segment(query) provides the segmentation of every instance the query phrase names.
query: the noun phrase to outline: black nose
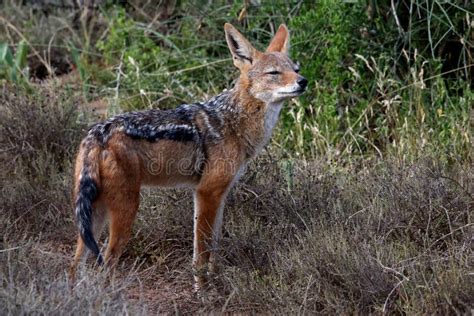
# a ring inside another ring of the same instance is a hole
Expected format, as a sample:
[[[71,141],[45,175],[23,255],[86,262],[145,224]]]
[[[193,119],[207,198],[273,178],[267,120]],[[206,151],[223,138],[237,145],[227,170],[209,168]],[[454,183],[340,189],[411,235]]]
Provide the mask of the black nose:
[[[308,81],[307,79],[303,77],[299,77],[297,81],[298,85],[303,89],[305,89],[307,87]]]

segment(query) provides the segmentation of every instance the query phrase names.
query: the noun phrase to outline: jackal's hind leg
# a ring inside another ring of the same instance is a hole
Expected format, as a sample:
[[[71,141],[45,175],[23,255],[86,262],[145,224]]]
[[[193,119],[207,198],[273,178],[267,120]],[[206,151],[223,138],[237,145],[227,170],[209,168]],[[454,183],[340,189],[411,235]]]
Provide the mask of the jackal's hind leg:
[[[108,244],[105,255],[105,261],[109,267],[114,267],[117,263],[120,256],[131,235],[132,226],[136,216],[139,204],[139,189],[134,190],[127,188],[118,191],[108,204],[109,212],[108,212],[110,220],[109,231],[109,237]]]

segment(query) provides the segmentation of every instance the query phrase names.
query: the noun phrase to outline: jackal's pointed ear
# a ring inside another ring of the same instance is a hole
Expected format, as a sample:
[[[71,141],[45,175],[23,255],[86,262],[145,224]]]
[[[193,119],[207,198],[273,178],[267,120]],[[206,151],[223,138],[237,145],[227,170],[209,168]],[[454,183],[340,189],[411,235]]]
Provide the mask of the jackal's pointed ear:
[[[288,54],[289,46],[289,32],[287,27],[283,24],[281,24],[278,29],[275,35],[269,45],[266,51],[269,52],[279,52],[283,53]]]
[[[227,44],[233,57],[234,64],[237,68],[242,69],[245,65],[249,65],[253,63],[257,54],[257,51],[250,43],[235,27],[228,23],[227,22],[224,26]]]

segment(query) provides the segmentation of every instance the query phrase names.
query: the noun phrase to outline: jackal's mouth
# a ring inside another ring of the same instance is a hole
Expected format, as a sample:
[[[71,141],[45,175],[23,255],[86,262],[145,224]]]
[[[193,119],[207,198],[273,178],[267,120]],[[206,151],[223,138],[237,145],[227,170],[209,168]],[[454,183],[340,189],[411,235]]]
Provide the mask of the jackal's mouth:
[[[306,89],[301,88],[299,89],[294,91],[288,92],[286,92],[280,91],[279,94],[287,96],[298,96],[304,93]]]

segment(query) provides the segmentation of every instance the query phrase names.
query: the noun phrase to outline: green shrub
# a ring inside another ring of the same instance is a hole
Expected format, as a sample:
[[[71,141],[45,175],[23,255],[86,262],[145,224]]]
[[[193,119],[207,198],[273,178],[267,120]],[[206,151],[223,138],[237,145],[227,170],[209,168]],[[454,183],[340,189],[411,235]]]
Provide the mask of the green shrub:
[[[223,89],[225,85],[215,80],[217,73],[222,73],[222,69],[228,69],[229,65],[223,66],[220,59],[215,57],[216,51],[223,50],[220,42],[216,43],[213,38],[206,39],[206,30],[197,30],[196,21],[192,19],[182,18],[179,28],[166,35],[148,27],[145,23],[131,19],[123,9],[113,8],[108,17],[110,29],[105,38],[97,43],[97,47],[102,54],[112,76],[114,80],[101,83],[114,90],[113,98],[117,107],[117,112],[121,109],[130,110],[157,106],[164,107],[174,107],[180,103],[196,101],[203,98],[203,94],[212,89],[216,91]],[[207,68],[205,72],[201,72],[202,68]],[[223,37],[219,36],[223,44]],[[209,33],[214,34],[213,30]]]
[[[468,39],[470,27],[463,20],[464,8],[436,1],[430,4],[436,9],[428,15],[424,10],[427,1],[412,2],[416,10],[424,13],[406,12],[402,4],[396,12],[403,17],[407,31],[399,34],[389,6],[375,6],[376,14],[367,16],[364,11],[366,7],[361,3],[350,3],[323,1],[311,8],[307,8],[290,21],[290,29],[294,30],[292,54],[302,65],[302,72],[312,83],[308,92],[285,114],[280,139],[286,148],[313,155],[327,153],[346,160],[354,155],[381,154],[389,151],[401,157],[416,157],[426,145],[443,156],[457,159],[469,157],[470,138],[469,133],[469,116],[473,95],[470,89],[469,73],[464,71],[470,61],[463,57],[468,49],[465,45],[457,62],[459,67],[454,78],[447,78],[442,72],[451,71],[446,68],[448,58],[437,46],[443,45],[448,46],[450,42],[449,31]],[[426,31],[432,36],[426,40]]]
[[[0,43],[0,80],[5,79],[15,83],[25,83],[28,79],[28,72],[26,68],[26,63],[28,51],[28,46],[24,40],[19,43],[14,55],[6,43]]]

